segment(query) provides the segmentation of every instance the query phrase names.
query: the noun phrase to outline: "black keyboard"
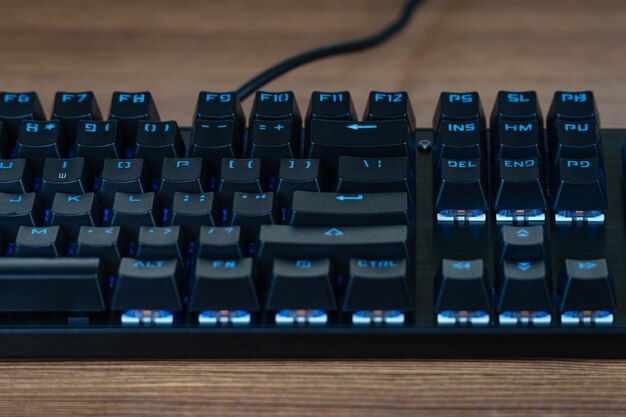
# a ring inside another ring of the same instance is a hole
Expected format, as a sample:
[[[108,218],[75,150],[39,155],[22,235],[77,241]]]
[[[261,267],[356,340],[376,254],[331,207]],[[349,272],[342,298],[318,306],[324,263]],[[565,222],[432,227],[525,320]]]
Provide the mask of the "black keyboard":
[[[190,128],[162,120],[150,92],[115,92],[106,121],[92,92],[57,92],[50,120],[46,117],[35,92],[0,93],[0,337],[0,355],[4,357],[363,357],[626,356],[626,268],[621,149],[626,130],[601,128],[593,92],[556,92],[544,118],[535,92],[499,92],[490,114],[485,115],[478,93],[441,93],[431,128],[418,128],[406,92],[371,92],[362,119],[358,118],[349,92],[314,92],[303,114],[292,92],[257,92],[247,121],[235,93],[200,92]]]

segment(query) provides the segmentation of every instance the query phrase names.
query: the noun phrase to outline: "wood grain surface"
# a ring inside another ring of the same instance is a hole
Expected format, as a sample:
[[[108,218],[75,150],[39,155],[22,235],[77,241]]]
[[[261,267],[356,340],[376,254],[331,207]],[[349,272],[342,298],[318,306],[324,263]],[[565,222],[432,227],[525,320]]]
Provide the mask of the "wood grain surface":
[[[626,362],[617,361],[316,361],[0,362],[0,416],[228,416],[251,415],[294,416],[330,415],[334,416],[545,415],[554,416],[623,415],[626,411]],[[92,89],[105,113],[113,90],[151,90],[163,119],[177,119],[182,126],[190,123],[198,90],[233,89],[265,67],[300,50],[333,41],[354,37],[381,26],[397,13],[400,0],[254,0],[202,1],[126,0],[20,1],[0,0],[0,90],[36,90],[49,114],[54,91]],[[546,112],[554,89],[593,89],[596,94],[604,127],[626,127],[626,2],[614,0],[540,0],[510,1],[430,0],[420,10],[407,31],[388,44],[366,52],[329,59],[301,68],[268,85],[268,89],[294,89],[304,112],[311,90],[351,90],[360,114],[369,90],[409,90],[419,125],[428,125],[440,90],[478,90],[488,112],[499,89],[536,89]]]

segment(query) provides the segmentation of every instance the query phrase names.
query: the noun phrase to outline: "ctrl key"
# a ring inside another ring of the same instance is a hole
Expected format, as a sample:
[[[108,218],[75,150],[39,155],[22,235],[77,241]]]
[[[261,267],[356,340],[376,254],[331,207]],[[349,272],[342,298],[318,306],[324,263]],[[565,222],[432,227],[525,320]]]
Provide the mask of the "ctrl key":
[[[558,284],[558,293],[560,301],[561,322],[563,326],[610,326],[613,322],[613,312],[616,308],[615,288],[612,274],[605,259],[583,260],[565,259],[565,270],[560,274]]]
[[[471,325],[476,326],[487,326],[490,322],[490,287],[482,259],[468,260],[457,260],[443,259],[441,269],[437,276],[435,284],[435,310],[437,314],[437,324],[441,326]]]
[[[256,291],[257,287],[252,260],[250,257],[236,260],[214,260],[198,259],[195,266],[192,276],[188,307],[189,313],[198,313],[198,324],[203,325],[248,325],[251,320],[251,313],[259,311],[259,304]]]
[[[123,258],[120,264],[111,300],[111,309],[115,311],[122,311],[121,322],[126,325],[150,324],[159,325],[168,325],[173,323],[173,313],[182,309],[180,293],[182,277],[182,272],[177,260],[142,260],[131,258]]]

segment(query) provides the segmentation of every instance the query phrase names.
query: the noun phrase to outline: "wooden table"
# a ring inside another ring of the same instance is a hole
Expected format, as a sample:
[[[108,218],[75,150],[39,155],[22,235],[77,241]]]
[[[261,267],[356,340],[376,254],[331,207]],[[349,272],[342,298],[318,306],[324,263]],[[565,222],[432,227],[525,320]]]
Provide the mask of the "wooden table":
[[[616,361],[304,361],[0,362],[0,416],[136,416],[141,415],[206,416],[263,415],[286,416],[334,415],[338,416],[491,415],[562,415],[623,414],[626,407],[626,362]],[[0,88],[4,90],[37,90],[49,115],[54,91],[94,89],[102,108],[107,110],[112,90],[152,90],[163,119],[177,119],[182,126],[189,124],[199,89],[232,90],[260,70],[282,58],[309,47],[370,32],[394,17],[400,4],[399,0],[321,0],[296,2],[287,0],[174,1],[152,0],[1,1],[0,12]],[[429,125],[440,90],[478,90],[488,112],[498,89],[537,89],[545,112],[554,89],[592,89],[596,93],[604,127],[626,126],[626,2],[610,0],[505,1],[432,0],[421,8],[408,30],[388,44],[366,52],[329,59],[301,68],[268,85],[268,89],[294,89],[304,112],[311,90],[351,90],[359,113],[363,108],[368,90],[408,90],[420,125]]]

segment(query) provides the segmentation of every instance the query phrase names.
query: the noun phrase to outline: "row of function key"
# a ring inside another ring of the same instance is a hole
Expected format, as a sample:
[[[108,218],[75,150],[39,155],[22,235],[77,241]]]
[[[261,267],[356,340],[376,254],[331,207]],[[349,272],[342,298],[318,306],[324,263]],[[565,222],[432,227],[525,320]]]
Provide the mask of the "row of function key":
[[[601,135],[595,100],[592,92],[556,92],[547,117],[547,127],[544,132],[542,115],[535,92],[510,92],[500,91],[491,115],[490,132],[486,132],[486,122],[478,93],[442,93],[433,122],[435,134],[433,148],[434,182],[434,205],[439,221],[484,221],[490,207],[494,210],[498,221],[543,221],[549,207],[554,213],[556,221],[580,221],[603,222],[607,199]]]

